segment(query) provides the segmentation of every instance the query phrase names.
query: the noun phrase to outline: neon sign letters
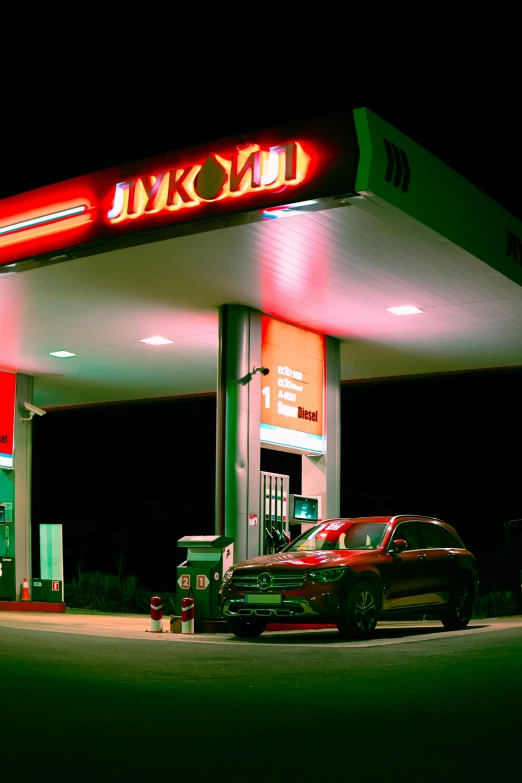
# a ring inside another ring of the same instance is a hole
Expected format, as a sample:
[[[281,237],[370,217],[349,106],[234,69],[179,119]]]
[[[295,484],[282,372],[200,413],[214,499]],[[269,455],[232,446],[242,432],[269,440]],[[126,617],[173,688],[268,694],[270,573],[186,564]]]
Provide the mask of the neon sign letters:
[[[110,224],[162,211],[176,211],[197,206],[202,203],[240,197],[245,194],[278,189],[296,185],[305,179],[310,159],[299,142],[291,142],[264,149],[252,144],[237,148],[236,153],[229,160],[212,152],[203,163],[117,183],[115,188],[112,205],[107,215]]]

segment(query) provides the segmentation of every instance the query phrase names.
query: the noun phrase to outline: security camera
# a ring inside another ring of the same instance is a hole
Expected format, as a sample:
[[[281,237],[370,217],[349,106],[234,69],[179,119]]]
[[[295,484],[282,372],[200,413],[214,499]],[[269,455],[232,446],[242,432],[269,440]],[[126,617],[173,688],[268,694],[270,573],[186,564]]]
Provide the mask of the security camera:
[[[252,371],[252,375],[256,374],[258,372],[265,376],[269,374],[270,370],[268,368],[264,367],[260,367],[258,368],[254,367]]]
[[[30,403],[26,402],[24,402],[24,408],[28,411],[39,416],[43,416],[47,412]]]
[[[35,406],[28,402],[24,402],[24,408],[30,413],[29,417],[20,419],[23,421],[31,421],[34,415],[43,416],[47,413],[43,410]]]

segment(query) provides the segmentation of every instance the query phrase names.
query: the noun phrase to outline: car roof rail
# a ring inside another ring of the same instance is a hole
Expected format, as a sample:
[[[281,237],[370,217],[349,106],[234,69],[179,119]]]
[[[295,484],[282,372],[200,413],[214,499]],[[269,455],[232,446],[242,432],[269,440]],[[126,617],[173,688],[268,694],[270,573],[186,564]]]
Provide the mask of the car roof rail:
[[[433,521],[441,522],[447,524],[442,519],[431,516],[422,515],[416,514],[400,514],[392,517],[390,522],[394,522],[396,520],[404,517],[408,518],[425,519]]]

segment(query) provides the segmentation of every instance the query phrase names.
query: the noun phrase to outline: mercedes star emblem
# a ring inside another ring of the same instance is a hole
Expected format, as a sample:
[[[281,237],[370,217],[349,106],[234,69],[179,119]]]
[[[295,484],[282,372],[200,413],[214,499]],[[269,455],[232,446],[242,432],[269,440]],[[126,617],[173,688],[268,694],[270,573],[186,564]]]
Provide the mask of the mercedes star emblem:
[[[269,589],[272,585],[272,576],[269,572],[265,572],[260,574],[258,578],[257,582],[259,589],[264,590]]]

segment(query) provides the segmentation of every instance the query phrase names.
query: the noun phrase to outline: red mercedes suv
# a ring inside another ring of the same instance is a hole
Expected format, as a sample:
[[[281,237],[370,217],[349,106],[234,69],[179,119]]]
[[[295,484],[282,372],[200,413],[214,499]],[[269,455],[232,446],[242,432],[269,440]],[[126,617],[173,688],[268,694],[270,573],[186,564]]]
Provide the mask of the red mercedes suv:
[[[350,638],[365,638],[370,636],[380,618],[413,614],[436,614],[447,629],[463,629],[470,621],[478,583],[476,561],[452,527],[438,519],[414,515],[400,515],[326,520],[307,530],[276,554],[256,557],[236,564],[225,573],[220,593],[220,604],[230,632],[240,637],[259,637],[269,622],[309,624],[336,624],[343,637]]]

